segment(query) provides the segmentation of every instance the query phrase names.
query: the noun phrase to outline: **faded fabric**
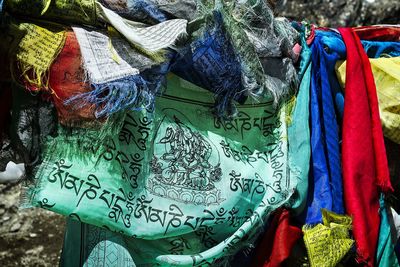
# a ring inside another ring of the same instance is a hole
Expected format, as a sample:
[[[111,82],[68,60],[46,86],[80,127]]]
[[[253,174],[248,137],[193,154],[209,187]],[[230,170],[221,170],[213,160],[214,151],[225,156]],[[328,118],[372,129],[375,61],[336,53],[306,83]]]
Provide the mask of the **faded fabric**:
[[[13,144],[15,151],[21,161],[17,162],[23,162],[28,176],[31,175],[35,168],[42,163],[43,156],[43,142],[48,136],[52,136],[56,131],[57,127],[57,116],[55,113],[54,105],[50,102],[43,100],[41,92],[39,95],[34,96],[23,87],[15,83],[12,83],[12,107],[11,122],[9,130],[11,143]]]
[[[121,110],[136,109],[153,105],[155,93],[151,91],[147,83],[140,74],[141,70],[149,69],[155,62],[131,47],[131,45],[115,32],[110,39],[104,32],[93,31],[89,31],[82,28],[74,27],[73,29],[79,43],[87,79],[93,89],[89,92],[81,94],[76,94],[67,101],[68,104],[73,104],[79,108],[88,103],[96,107],[95,115],[99,118],[108,116]]]
[[[183,19],[190,21],[195,20],[197,13],[197,0],[182,0],[178,1],[160,0],[117,0],[119,1],[111,0],[100,0],[99,2],[104,6],[115,12],[119,15],[130,20],[139,21],[145,23],[154,24],[174,18]]]
[[[99,3],[95,4],[100,12],[98,15],[105,21],[111,25],[132,44],[139,48],[144,52],[149,51],[147,52],[153,53],[171,46],[176,42],[178,38],[186,36],[186,31],[187,21],[182,19],[173,19],[162,22],[153,26],[145,27],[142,25],[136,25],[132,22],[124,20],[121,16],[111,10],[106,8]]]
[[[16,59],[20,74],[24,78],[23,80],[28,90],[33,91],[47,90],[51,91],[51,88],[48,88],[48,72],[52,63],[64,45],[65,37],[65,31],[59,29],[57,32],[35,25],[36,24],[21,23],[19,26],[20,30],[26,33],[22,39],[18,46],[18,50],[16,54]]]
[[[157,99],[154,113],[149,113],[145,110],[128,113],[120,134],[116,136],[104,147],[94,147],[90,141],[90,132],[78,132],[70,137],[59,130],[59,136],[48,141],[44,161],[36,175],[36,185],[30,192],[31,204],[60,213],[90,224],[123,234],[129,238],[125,238],[129,252],[135,264],[154,264],[186,266],[223,262],[245,245],[253,241],[263,223],[272,211],[287,203],[298,182],[298,177],[288,174],[288,158],[285,108],[276,114],[270,101],[244,104],[239,110],[239,117],[231,121],[222,121],[211,117],[208,108],[212,103],[212,96],[205,91],[173,75],[169,78],[167,92]]]
[[[248,2],[236,2],[226,3],[218,0],[214,3],[200,4],[199,9],[200,17],[195,21],[189,23],[188,30],[192,35],[191,41],[180,54],[172,68],[173,72],[183,78],[214,93],[216,101],[214,112],[218,117],[233,117],[236,113],[235,102],[242,103],[249,97],[255,98],[262,97],[269,97],[277,103],[282,103],[284,99],[293,94],[298,85],[298,78],[293,63],[291,51],[299,35],[287,20],[281,21],[275,19],[269,6],[263,1],[258,1],[252,5]]]
[[[51,66],[50,71],[49,86],[53,89],[52,100],[57,110],[59,123],[68,126],[82,126],[90,127],[96,124],[94,110],[93,106],[87,106],[77,109],[65,104],[64,102],[76,94],[87,92],[91,90],[90,84],[84,82],[85,76],[82,66],[82,61],[79,45],[74,33],[71,31],[67,31],[65,45],[56,59]]]

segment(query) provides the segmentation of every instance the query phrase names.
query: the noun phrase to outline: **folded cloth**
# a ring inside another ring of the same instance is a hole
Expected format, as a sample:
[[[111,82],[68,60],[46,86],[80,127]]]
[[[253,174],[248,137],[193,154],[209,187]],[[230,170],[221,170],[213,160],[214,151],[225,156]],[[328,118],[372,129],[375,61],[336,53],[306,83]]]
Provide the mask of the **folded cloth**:
[[[362,40],[362,43],[365,51],[369,58],[390,57],[399,57],[400,55],[400,42],[388,41],[372,41]]]

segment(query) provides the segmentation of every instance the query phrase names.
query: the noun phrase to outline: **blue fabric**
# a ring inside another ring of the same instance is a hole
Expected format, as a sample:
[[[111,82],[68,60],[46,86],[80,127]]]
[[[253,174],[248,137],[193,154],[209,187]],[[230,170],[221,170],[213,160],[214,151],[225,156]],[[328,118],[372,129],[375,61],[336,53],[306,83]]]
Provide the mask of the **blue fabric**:
[[[334,66],[337,60],[343,55],[344,45],[339,36],[334,32],[327,32],[317,31],[313,44],[311,45],[312,55],[312,63],[313,67],[311,81],[310,117],[311,139],[311,166],[307,207],[305,222],[307,224],[314,224],[322,222],[321,208],[325,208],[338,214],[345,214],[343,199],[343,188],[340,161],[339,126],[336,111],[342,112],[343,96],[336,78]]]
[[[79,108],[89,103],[96,106],[95,116],[98,118],[107,117],[126,109],[133,110],[140,110],[144,108],[147,110],[153,110],[155,102],[155,97],[161,93],[163,84],[165,86],[166,76],[170,69],[171,61],[177,54],[169,49],[165,55],[166,60],[162,63],[145,70],[139,74],[122,78],[101,84],[91,84],[93,90],[89,92],[73,96],[65,101],[65,105],[74,104]]]
[[[144,0],[137,0],[131,1],[133,0],[128,0],[127,3],[130,12],[138,14],[144,14],[141,16],[147,17],[151,20],[155,21],[156,22],[162,22],[168,20],[168,18],[155,4],[150,1]]]
[[[376,41],[362,41],[363,46],[369,58],[376,58],[384,56],[396,57],[400,56],[400,42],[377,41]]]
[[[343,116],[344,102],[344,95],[335,73],[335,65],[338,60],[346,60],[346,48],[339,34],[332,31],[316,31],[317,38],[318,40],[324,48],[324,53],[328,64],[326,65],[329,82],[335,101],[335,107],[340,123]],[[369,41],[361,41],[369,58],[377,58],[386,55],[394,57],[396,56],[400,56],[400,42],[391,42]]]
[[[127,76],[129,77],[119,79],[102,84],[91,84],[93,90],[89,92],[80,94],[72,97],[64,102],[68,105],[76,102],[78,107],[82,107],[88,103],[96,105],[95,117],[99,118],[111,115],[125,109],[139,110],[138,109],[151,107],[154,101],[154,94],[150,91],[146,82],[140,75]]]
[[[206,28],[203,35],[192,42],[190,49],[184,55],[177,59],[172,67],[172,71],[180,77],[193,83],[214,93],[216,100],[216,114],[222,117],[222,114],[230,108],[232,100],[235,100],[242,104],[246,98],[241,81],[241,65],[237,58],[232,44],[224,29],[220,12],[215,12],[215,22]]]

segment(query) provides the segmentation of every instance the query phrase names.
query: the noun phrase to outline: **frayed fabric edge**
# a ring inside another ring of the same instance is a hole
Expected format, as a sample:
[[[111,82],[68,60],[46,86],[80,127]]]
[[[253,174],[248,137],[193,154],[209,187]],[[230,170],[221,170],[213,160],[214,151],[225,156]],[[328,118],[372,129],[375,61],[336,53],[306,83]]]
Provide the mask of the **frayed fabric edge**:
[[[95,114],[96,118],[103,118],[124,110],[140,110],[150,108],[154,103],[155,97],[153,92],[149,88],[146,81],[139,75],[134,75],[101,84],[96,84],[92,83],[91,85],[93,89],[92,91],[76,95],[66,100],[64,105],[73,105],[73,108],[78,109],[88,105],[95,105]]]

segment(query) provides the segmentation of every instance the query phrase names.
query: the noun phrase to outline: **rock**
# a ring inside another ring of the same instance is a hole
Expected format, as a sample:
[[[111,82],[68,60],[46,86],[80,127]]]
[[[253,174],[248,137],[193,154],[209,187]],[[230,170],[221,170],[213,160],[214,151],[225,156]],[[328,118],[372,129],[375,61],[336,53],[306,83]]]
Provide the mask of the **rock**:
[[[33,254],[37,255],[43,251],[44,249],[44,247],[43,246],[39,246],[37,247],[26,251],[26,254]]]
[[[279,15],[284,16],[299,21],[305,20],[322,27],[356,26],[364,25],[385,24],[400,24],[400,1],[396,0],[382,0],[378,1],[372,0],[356,0],[352,1],[340,0],[299,0],[297,1],[287,1]]]
[[[16,232],[20,229],[22,225],[20,223],[16,223],[12,225],[10,229],[10,232]]]

